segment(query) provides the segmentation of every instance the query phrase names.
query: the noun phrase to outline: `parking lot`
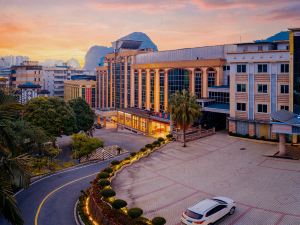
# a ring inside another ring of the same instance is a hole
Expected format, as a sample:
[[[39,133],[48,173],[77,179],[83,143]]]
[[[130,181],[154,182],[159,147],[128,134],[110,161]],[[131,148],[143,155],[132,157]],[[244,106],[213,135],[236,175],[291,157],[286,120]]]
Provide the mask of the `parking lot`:
[[[255,225],[300,225],[300,162],[291,160],[270,158],[265,156],[274,154],[277,150],[277,145],[260,143],[228,136],[224,133],[218,133],[212,136],[188,143],[188,147],[183,148],[181,143],[172,143],[148,157],[125,169],[118,175],[113,184],[117,193],[117,197],[126,200],[130,207],[139,207],[144,209],[144,215],[150,218],[157,216],[164,216],[170,225],[180,224],[180,218],[183,211],[188,207],[205,198],[216,196],[224,196],[234,199],[237,203],[237,209],[234,215],[221,220],[218,224]]]

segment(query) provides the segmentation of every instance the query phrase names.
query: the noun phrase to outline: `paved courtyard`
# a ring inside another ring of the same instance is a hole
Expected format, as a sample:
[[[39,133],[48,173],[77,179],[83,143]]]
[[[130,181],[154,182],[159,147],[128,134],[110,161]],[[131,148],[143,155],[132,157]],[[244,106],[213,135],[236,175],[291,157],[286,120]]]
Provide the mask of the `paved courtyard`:
[[[182,148],[180,143],[171,143],[149,157],[125,169],[118,175],[113,184],[117,192],[117,197],[126,200],[130,207],[140,207],[144,209],[145,215],[151,218],[160,215],[167,219],[167,224],[172,225],[180,224],[180,217],[184,209],[205,198],[216,196],[226,196],[234,199],[237,203],[237,209],[234,215],[223,219],[217,224],[244,225],[300,225],[300,162],[281,159],[277,159],[264,156],[274,154],[277,150],[277,145],[257,143],[228,136],[224,133],[217,133],[216,135],[208,137],[189,143],[187,148]]]

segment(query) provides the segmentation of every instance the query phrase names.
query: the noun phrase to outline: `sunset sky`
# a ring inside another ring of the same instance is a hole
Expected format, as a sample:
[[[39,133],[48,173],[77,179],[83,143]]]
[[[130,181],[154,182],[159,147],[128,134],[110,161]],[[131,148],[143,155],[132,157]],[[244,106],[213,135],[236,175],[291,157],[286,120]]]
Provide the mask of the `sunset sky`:
[[[27,55],[33,60],[44,60],[49,58],[62,59],[77,58],[82,64],[86,51],[93,45],[111,46],[111,41],[135,31],[145,32],[157,45],[160,50],[239,42],[241,37],[241,41],[250,41],[264,38],[290,27],[300,27],[300,0],[294,0],[11,0],[10,0],[0,0],[0,55]]]

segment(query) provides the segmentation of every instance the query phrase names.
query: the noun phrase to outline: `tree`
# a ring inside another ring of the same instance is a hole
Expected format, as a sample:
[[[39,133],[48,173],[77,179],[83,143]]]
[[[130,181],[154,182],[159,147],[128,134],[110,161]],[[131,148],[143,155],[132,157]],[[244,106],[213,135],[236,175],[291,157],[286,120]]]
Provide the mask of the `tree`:
[[[195,96],[191,96],[189,92],[185,90],[181,91],[183,92],[176,91],[176,93],[175,94],[171,96],[171,98],[169,102],[169,106],[168,110],[171,115],[171,118],[176,124],[183,132],[183,140],[184,144],[183,147],[186,147],[186,131],[198,118],[201,114],[201,109],[199,105],[197,104]]]
[[[76,131],[77,131],[76,123],[75,114],[69,104],[65,103],[64,100],[56,97],[38,97],[30,100],[25,106],[24,119],[28,121],[32,124],[39,127],[43,128],[47,134],[55,140],[55,138],[62,135],[62,134],[69,135]]]
[[[74,134],[72,135],[72,139],[73,157],[77,159],[78,159],[84,156],[87,156],[100,147],[103,147],[104,145],[103,141],[102,141],[97,138],[92,138],[83,133],[77,133],[79,134]]]
[[[22,176],[24,181],[23,185],[28,184],[28,178],[26,169],[24,165],[26,162],[26,156],[22,155],[18,156],[17,145],[15,142],[14,136],[11,132],[10,126],[13,121],[19,118],[22,107],[19,103],[17,103],[16,99],[13,95],[7,94],[0,90],[0,212],[8,221],[14,225],[21,225],[24,223],[19,210],[15,199],[13,195],[12,186],[14,176],[17,171]]]
[[[93,111],[90,107],[86,102],[86,101],[81,98],[77,98],[69,101],[69,104],[70,106],[73,110],[75,114],[76,120],[76,124],[79,132],[81,130],[85,132],[89,131],[92,127],[94,123],[94,119],[95,115]]]

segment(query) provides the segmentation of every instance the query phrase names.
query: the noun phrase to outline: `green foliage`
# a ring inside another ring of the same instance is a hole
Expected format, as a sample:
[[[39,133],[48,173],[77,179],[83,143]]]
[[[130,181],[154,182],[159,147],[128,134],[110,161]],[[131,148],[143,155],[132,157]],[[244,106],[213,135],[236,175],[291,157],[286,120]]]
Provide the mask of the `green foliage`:
[[[129,209],[127,214],[133,219],[139,218],[143,213],[143,210],[139,208],[133,208]]]
[[[133,157],[136,156],[137,153],[135,152],[131,152],[130,155],[131,156]]]
[[[58,98],[54,97],[38,97],[30,100],[25,106],[24,119],[28,121],[32,124],[39,127],[43,128],[48,135],[52,137],[57,137],[63,134],[69,135],[76,131],[77,131],[76,123],[75,114],[69,104],[65,103],[63,99]]]
[[[145,147],[143,148],[141,148],[140,151],[143,152],[147,151],[147,148]],[[152,148],[152,145],[151,146]]]
[[[151,221],[153,225],[162,225],[166,224],[166,222],[165,218],[161,217],[156,217],[151,220],[153,221]]]
[[[109,173],[105,172],[101,172],[100,174],[99,172],[98,178],[102,179],[106,179],[110,177]]]
[[[112,203],[112,207],[115,209],[120,209],[127,206],[127,202],[121,199],[117,199]]]
[[[103,170],[103,171],[108,173],[112,173],[113,171],[113,169],[109,167],[108,167]]]
[[[80,158],[84,156],[87,156],[100,147],[103,147],[104,145],[103,141],[102,141],[97,138],[92,138],[83,133],[77,133],[79,134],[74,134],[73,133],[72,138],[73,158],[77,158],[76,159]]]
[[[154,141],[152,144],[153,146],[158,147],[162,144],[158,141]]]
[[[98,182],[98,183],[101,187],[105,187],[110,185],[111,183],[109,180],[105,179],[100,179]]]
[[[182,131],[183,129],[184,141],[184,147],[186,146],[185,142],[185,133],[188,128],[198,119],[201,114],[201,109],[199,105],[196,100],[196,96],[192,96],[189,91],[183,90],[182,92],[176,91],[176,93],[172,95],[170,100],[169,102],[169,106],[168,110],[171,115],[171,119]]]
[[[165,141],[165,139],[161,137],[160,136],[157,140],[157,141],[161,142],[161,143]]]
[[[155,147],[151,144],[147,144],[146,143],[145,148],[152,149]]]
[[[93,111],[87,103],[86,101],[81,98],[75,98],[77,99],[70,100],[69,103],[70,106],[73,110],[75,114],[77,128],[79,132],[80,131],[82,130],[85,131],[89,131],[92,127],[94,123],[94,119],[95,115]]]
[[[111,163],[111,165],[116,165],[120,164],[120,161],[116,160],[113,160]]]
[[[104,189],[100,191],[101,196],[103,196],[105,198],[113,197],[117,194],[116,193],[113,189],[109,188],[108,189]]]
[[[168,134],[167,136],[166,134],[166,138],[170,139],[169,140],[173,138],[173,135],[172,134]]]

